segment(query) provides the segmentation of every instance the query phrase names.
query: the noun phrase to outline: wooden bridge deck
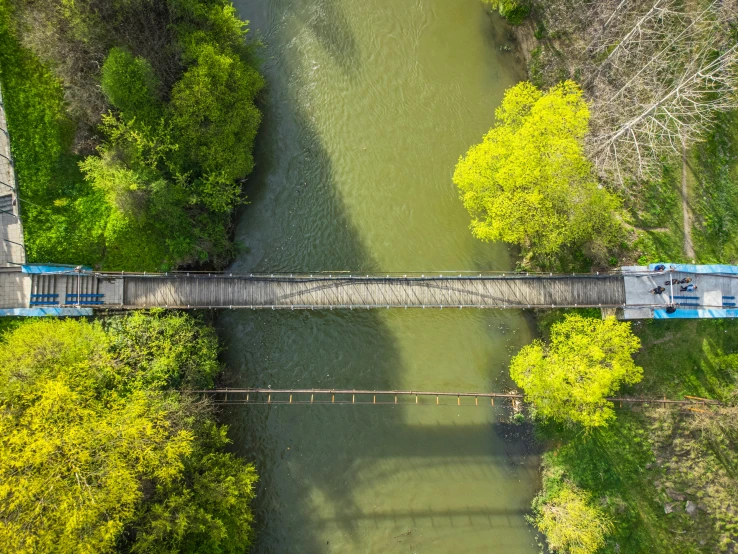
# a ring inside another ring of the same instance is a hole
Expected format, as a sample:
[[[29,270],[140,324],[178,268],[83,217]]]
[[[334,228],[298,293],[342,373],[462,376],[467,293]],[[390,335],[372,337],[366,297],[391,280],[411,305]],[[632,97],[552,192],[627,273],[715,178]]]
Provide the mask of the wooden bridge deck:
[[[158,307],[181,309],[335,309],[394,308],[556,308],[595,307],[608,308],[603,313],[626,319],[677,317],[694,318],[738,317],[738,266],[678,266],[667,272],[636,266],[605,274],[509,274],[373,275],[355,276],[343,274],[289,275],[268,275],[205,273],[136,274],[132,273],[100,273],[59,266],[24,266],[0,271],[0,315],[90,315],[93,309],[142,309]],[[673,280],[692,283],[693,289],[671,284]],[[653,292],[658,285],[662,293]]]
[[[366,276],[360,277],[338,276],[316,276],[310,277],[266,276],[184,275],[127,276],[116,276],[123,281],[121,307],[128,308],[154,307],[209,308],[293,308],[438,307],[580,307],[588,306],[622,307],[626,299],[623,275],[549,276],[531,275],[438,277]]]

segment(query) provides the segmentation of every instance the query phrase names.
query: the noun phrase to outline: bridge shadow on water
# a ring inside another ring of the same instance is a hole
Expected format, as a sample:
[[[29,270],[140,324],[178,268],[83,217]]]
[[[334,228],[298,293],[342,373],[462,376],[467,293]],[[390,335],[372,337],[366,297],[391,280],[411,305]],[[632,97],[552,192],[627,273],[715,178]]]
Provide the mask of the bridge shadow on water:
[[[254,462],[260,475],[255,508],[257,537],[254,552],[278,552],[389,551],[402,547],[418,526],[444,534],[480,529],[521,528],[527,499],[506,498],[509,491],[497,483],[522,479],[535,471],[521,441],[503,441],[504,430],[497,423],[498,413],[489,408],[467,408],[477,415],[460,420],[456,406],[266,406],[226,406],[220,420],[229,425],[233,451]],[[245,245],[232,270],[260,272],[350,270],[371,273],[381,269],[362,241],[342,199],[332,164],[313,120],[300,101],[300,70],[285,44],[307,28],[343,69],[358,65],[358,50],[349,25],[336,0],[307,1],[279,2],[275,12],[236,1],[242,17],[252,20],[252,28],[268,29],[265,72],[269,86],[263,105],[264,119],[255,154],[258,166],[245,187],[250,203],[241,210],[235,238]],[[403,385],[403,351],[381,311],[223,311],[216,323],[225,348],[223,386],[396,389]],[[484,502],[447,502],[452,493],[442,481],[448,476],[470,488],[481,487],[490,492]],[[388,544],[367,546],[367,526],[381,528]],[[286,28],[272,21],[287,19],[299,28]]]

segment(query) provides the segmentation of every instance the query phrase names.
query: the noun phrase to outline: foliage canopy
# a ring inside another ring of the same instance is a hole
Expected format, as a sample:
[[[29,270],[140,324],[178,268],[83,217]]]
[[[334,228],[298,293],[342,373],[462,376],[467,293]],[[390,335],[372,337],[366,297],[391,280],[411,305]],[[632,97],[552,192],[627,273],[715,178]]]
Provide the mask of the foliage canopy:
[[[526,81],[508,89],[501,105],[496,112],[497,123],[478,145],[473,146],[458,162],[453,177],[465,206],[472,217],[471,230],[475,237],[487,241],[502,241],[519,245],[534,256],[541,258],[551,257],[564,247],[586,247],[590,254],[601,259],[620,236],[621,228],[614,216],[621,205],[616,197],[598,186],[590,164],[584,155],[582,142],[588,128],[589,112],[580,88],[573,81],[566,81],[544,93]]]
[[[511,25],[518,25],[522,23],[531,11],[530,0],[484,0],[484,2],[490,5],[494,9],[498,10],[501,16],[505,18]]]
[[[531,519],[541,533],[545,534],[549,549],[553,552],[569,554],[594,554],[605,545],[605,539],[614,529],[611,519],[600,509],[592,504],[590,495],[560,475],[545,475],[544,480],[544,488],[534,500],[532,505],[534,514]]]
[[[244,42],[248,29],[227,0],[126,0],[116,1],[88,0],[35,2],[4,0],[0,5],[0,70],[21,195],[27,203],[24,215],[29,260],[94,265],[113,270],[165,270],[174,266],[200,263],[222,268],[231,258],[235,249],[230,239],[231,214],[242,199],[241,185],[254,166],[252,147],[262,116],[254,103],[265,82],[255,67],[253,48]]]
[[[201,48],[196,62],[173,88],[171,106],[173,131],[180,145],[177,158],[181,173],[191,173],[200,177],[200,197],[207,208],[216,212],[227,212],[240,200],[240,185],[237,180],[250,173],[254,166],[252,148],[262,115],[254,105],[254,98],[265,84],[258,72],[238,59],[217,51],[213,46],[206,45]]]
[[[250,542],[252,516],[249,505],[256,477],[253,467],[221,449],[228,441],[225,428],[216,426],[205,406],[170,388],[182,385],[211,386],[218,367],[215,334],[185,315],[156,313],[152,317],[141,313],[114,320],[106,329],[101,323],[72,320],[38,320],[24,324],[8,333],[0,353],[0,470],[0,551],[19,553],[192,552],[243,553]]]
[[[160,84],[150,63],[146,59],[134,56],[124,48],[114,47],[109,52],[102,67],[101,78],[102,89],[111,104],[125,114],[134,114],[143,121],[155,123],[160,110],[157,95]]]
[[[538,340],[526,346],[511,360],[510,375],[517,384],[524,389],[527,400],[532,403],[539,415],[559,421],[577,423],[589,428],[602,426],[615,416],[611,404],[606,398],[616,392],[621,384],[634,384],[642,379],[643,369],[635,365],[632,356],[640,347],[640,341],[632,332],[629,323],[619,322],[611,316],[603,320],[583,317],[577,314],[571,314],[552,326],[550,343],[546,344]]]

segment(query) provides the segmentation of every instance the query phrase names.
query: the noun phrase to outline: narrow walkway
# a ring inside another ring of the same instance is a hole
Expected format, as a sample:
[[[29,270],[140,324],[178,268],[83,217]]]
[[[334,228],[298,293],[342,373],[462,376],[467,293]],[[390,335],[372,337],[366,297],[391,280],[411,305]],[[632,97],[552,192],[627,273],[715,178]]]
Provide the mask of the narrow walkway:
[[[0,89],[0,267],[17,267],[26,262],[24,244],[23,231],[20,218],[20,209],[16,185],[16,181],[5,112],[2,94]]]
[[[403,390],[335,389],[281,389],[261,388],[231,389],[230,388],[195,390],[189,392],[204,395],[214,403],[231,405],[240,404],[288,404],[293,405],[316,404],[372,404],[376,405],[389,404],[396,404],[476,406],[495,406],[495,399],[511,401],[517,403],[524,400],[524,395],[520,393],[425,391]],[[607,400],[623,404],[655,404],[665,406],[700,405],[719,405],[720,401],[688,396],[682,399],[623,397],[608,397]]]
[[[688,200],[689,199],[688,190],[687,172],[688,168],[687,157],[687,151],[686,146],[683,146],[682,151],[681,193],[683,217],[683,225],[684,243],[683,247],[684,255],[687,261],[695,262],[696,256],[693,244],[691,231],[692,227],[692,218]]]

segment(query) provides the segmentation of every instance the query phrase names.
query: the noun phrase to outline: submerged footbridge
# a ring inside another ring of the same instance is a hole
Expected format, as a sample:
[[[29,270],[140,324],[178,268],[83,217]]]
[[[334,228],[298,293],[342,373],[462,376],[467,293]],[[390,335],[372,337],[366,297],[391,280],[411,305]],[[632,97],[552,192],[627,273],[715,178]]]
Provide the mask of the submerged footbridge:
[[[149,274],[96,272],[80,267],[24,265],[0,273],[0,315],[88,315],[95,309],[118,309],[125,310],[155,308],[184,309],[313,309],[432,308],[563,308],[594,307],[607,309],[624,319],[675,317],[738,317],[738,266],[672,266],[666,272],[643,266],[621,268],[610,273],[577,274],[527,273],[457,273],[360,275],[346,274],[255,274],[182,272]],[[681,291],[682,285],[672,285],[672,281],[684,281],[690,285],[690,291]],[[650,292],[657,287],[663,289],[656,293]]]

